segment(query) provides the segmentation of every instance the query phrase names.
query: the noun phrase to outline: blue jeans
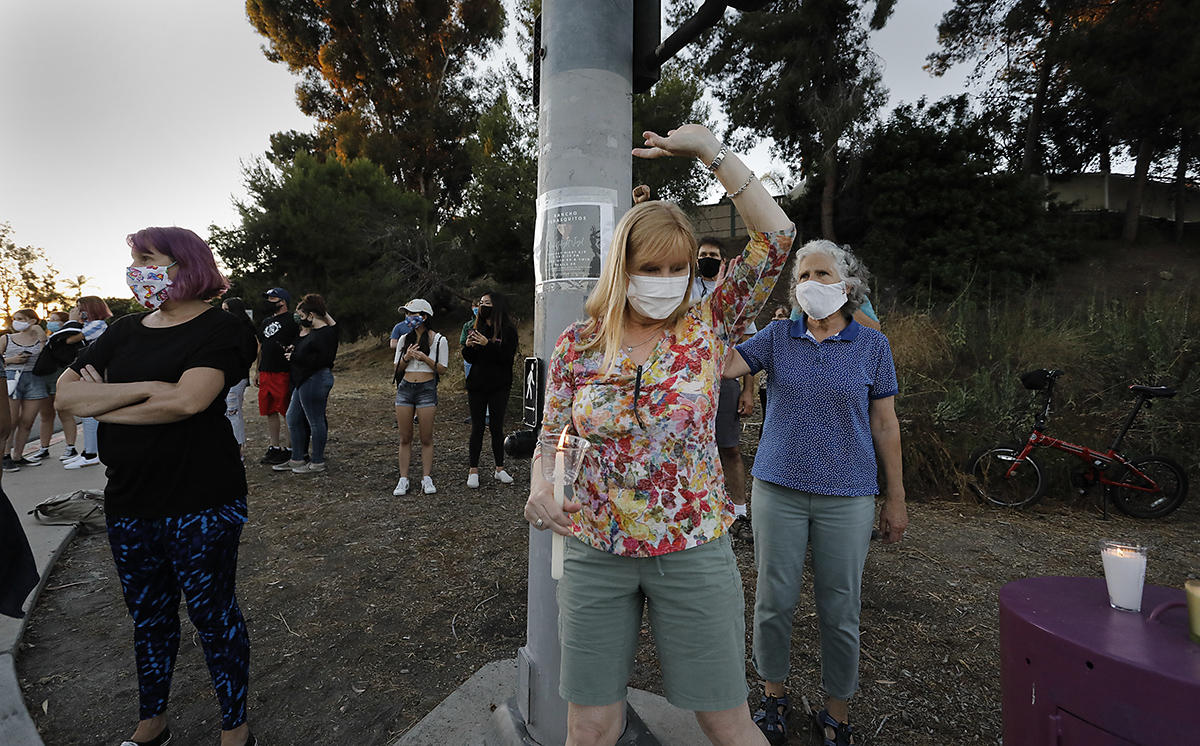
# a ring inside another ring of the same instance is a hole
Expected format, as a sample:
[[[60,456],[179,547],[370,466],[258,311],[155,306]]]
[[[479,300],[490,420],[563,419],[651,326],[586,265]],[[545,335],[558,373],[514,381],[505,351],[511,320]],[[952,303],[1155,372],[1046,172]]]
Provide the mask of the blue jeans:
[[[309,445],[309,434],[311,431],[311,462],[316,463],[323,463],[328,430],[326,416],[328,397],[335,380],[330,369],[326,368],[315,373],[293,390],[286,416],[286,420],[291,441],[291,457],[293,461],[302,461]]]

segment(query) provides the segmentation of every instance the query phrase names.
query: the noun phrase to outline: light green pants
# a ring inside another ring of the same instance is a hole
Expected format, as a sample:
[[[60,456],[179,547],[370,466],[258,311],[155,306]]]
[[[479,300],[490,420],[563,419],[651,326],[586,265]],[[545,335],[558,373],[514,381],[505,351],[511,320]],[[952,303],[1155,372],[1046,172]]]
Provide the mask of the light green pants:
[[[612,555],[570,538],[565,541],[564,576],[558,583],[559,629],[562,649],[560,695],[571,703],[598,706],[624,700],[632,668],[644,607],[648,612],[668,702],[683,709],[698,711],[721,711],[746,703],[744,600],[741,579],[727,534],[697,547],[652,558],[632,558]]]
[[[819,623],[823,690],[831,697],[847,700],[857,691],[858,677],[861,581],[874,518],[875,498],[815,495],[755,479],[751,490],[755,559],[758,574],[753,629],[753,661],[758,674],[768,682],[785,682],[789,670],[793,618],[802,583],[806,548],[812,546],[813,588]]]

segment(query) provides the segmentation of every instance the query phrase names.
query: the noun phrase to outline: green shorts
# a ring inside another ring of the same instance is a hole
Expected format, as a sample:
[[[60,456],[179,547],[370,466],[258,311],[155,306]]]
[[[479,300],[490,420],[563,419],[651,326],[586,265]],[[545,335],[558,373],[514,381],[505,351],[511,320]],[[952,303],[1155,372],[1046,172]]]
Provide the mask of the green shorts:
[[[564,577],[558,582],[559,630],[562,651],[560,695],[569,702],[593,707],[623,701],[634,660],[643,606],[647,606],[667,699],[679,708],[696,711],[721,711],[746,703],[746,648],[743,586],[727,534],[698,547],[653,558],[627,558],[600,551],[568,537],[564,557]]]

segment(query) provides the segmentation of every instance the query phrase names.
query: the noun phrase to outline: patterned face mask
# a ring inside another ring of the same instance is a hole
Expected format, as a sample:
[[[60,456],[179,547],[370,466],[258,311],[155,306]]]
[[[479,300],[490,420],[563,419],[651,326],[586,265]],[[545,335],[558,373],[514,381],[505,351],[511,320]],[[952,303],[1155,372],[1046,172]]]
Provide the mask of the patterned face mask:
[[[176,261],[165,267],[153,266],[131,266],[126,269],[126,281],[131,290],[136,301],[149,310],[154,310],[160,307],[167,299],[167,290],[172,284],[167,271],[171,267],[175,266]]]

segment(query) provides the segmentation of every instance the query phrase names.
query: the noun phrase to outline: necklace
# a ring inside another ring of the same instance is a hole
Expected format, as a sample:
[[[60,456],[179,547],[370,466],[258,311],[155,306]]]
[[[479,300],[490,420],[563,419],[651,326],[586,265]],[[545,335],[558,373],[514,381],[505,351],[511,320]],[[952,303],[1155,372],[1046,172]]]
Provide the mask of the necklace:
[[[638,349],[655,340],[659,337],[665,325],[659,325],[647,337],[637,344],[627,344],[623,345],[627,353],[631,353],[636,349]]]

